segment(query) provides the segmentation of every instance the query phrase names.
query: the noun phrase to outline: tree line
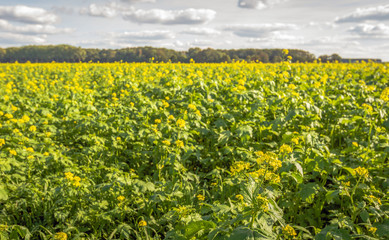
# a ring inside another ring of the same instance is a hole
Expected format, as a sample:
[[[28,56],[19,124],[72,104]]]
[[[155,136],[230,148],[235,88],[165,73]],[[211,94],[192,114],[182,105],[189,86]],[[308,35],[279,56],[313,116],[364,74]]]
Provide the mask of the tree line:
[[[175,62],[188,63],[192,61],[203,63],[205,62],[214,63],[240,61],[269,63],[280,62],[286,59],[282,49],[235,49],[229,50],[206,48],[208,49],[191,48],[187,51],[178,51],[164,48],[144,47],[140,47],[116,49],[106,49],[84,48],[67,45],[33,45],[29,46],[0,48],[0,62],[4,63],[11,62],[53,62],[117,62],[121,61],[126,62]],[[307,51],[295,49],[289,49],[289,55],[292,56],[292,62],[312,62],[318,59],[313,54]],[[332,61],[340,61],[341,57],[336,54],[329,56],[326,55],[322,56],[322,62]]]

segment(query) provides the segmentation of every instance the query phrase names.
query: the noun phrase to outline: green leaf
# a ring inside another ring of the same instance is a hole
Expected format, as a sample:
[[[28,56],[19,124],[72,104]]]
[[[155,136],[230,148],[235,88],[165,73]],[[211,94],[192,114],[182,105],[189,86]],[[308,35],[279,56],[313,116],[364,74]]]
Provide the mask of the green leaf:
[[[361,211],[360,216],[362,220],[366,223],[368,222],[369,218],[369,214],[366,210],[362,210],[364,211]]]
[[[249,240],[266,239],[271,239],[264,236],[256,231],[251,230],[247,228],[236,228],[238,229],[234,229],[234,230],[228,239],[229,240]]]
[[[201,231],[206,231],[204,230],[210,231],[210,230],[215,228],[216,226],[216,224],[210,221],[207,221],[203,220],[201,221],[191,222],[186,226],[184,235],[189,239],[193,237]]]
[[[0,200],[4,200],[4,201],[8,199],[8,192],[5,187],[6,186],[0,185]]]

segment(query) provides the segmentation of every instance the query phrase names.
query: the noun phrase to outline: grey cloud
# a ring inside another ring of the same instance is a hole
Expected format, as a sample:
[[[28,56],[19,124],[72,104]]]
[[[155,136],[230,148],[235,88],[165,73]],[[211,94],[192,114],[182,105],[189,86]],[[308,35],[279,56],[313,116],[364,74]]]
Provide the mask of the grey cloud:
[[[175,37],[173,33],[169,31],[161,30],[145,30],[147,31],[131,32],[126,32],[118,34],[114,34],[113,36],[117,41],[122,42],[130,42],[149,41],[157,41],[169,39],[173,39]]]
[[[104,5],[90,4],[88,8],[84,8],[80,10],[81,15],[82,14],[85,14],[91,16],[100,17],[111,18],[117,16],[118,12],[116,3],[112,2],[112,3]]]
[[[216,14],[215,10],[207,9],[199,9],[187,8],[189,9],[177,10],[169,10],[155,9],[147,10],[139,9],[130,11],[123,13],[123,18],[126,20],[135,22],[140,23],[163,24],[169,25],[176,24],[201,24],[206,23],[214,19]]]
[[[242,8],[257,9],[259,10],[267,8],[280,3],[288,1],[289,0],[239,0],[238,5],[238,7]]]
[[[0,19],[0,30],[13,33],[35,34],[53,34],[68,33],[73,31],[73,29],[67,28],[56,28],[55,26],[51,25],[34,24],[34,25],[29,24],[21,26],[16,26],[9,23],[8,21]]]
[[[153,3],[157,2],[155,1],[157,0],[121,0],[121,2],[128,3],[128,4],[132,4],[140,2]]]
[[[360,22],[368,20],[378,21],[389,20],[389,5],[383,5],[381,6],[372,7],[366,8],[358,8],[353,12],[341,17],[337,17],[335,20],[336,23],[358,22]]]
[[[351,27],[348,31],[361,37],[376,38],[388,38],[389,36],[389,26],[381,23],[376,25],[368,24],[366,24],[362,23],[364,24],[358,24],[357,26]]]
[[[228,31],[232,31],[235,35],[242,37],[257,38],[262,38],[267,37],[273,32],[284,30],[293,30],[298,29],[297,25],[293,24],[277,23],[273,23],[271,24],[240,24],[230,25],[224,28],[224,30]]]
[[[37,44],[41,44],[46,42],[46,37],[45,35],[39,36],[35,36],[19,34],[11,33],[1,33],[0,36],[0,43],[6,45],[14,45],[15,43],[26,44],[32,44],[30,43]]]
[[[220,35],[221,33],[221,32],[212,28],[199,28],[195,27],[197,28],[190,28],[181,32],[182,33],[186,34],[195,35],[211,36]]]
[[[22,5],[18,5],[14,6],[0,6],[0,19],[28,23],[48,24],[55,23],[58,19],[58,18],[55,14],[51,13],[44,9],[40,8],[30,7]]]

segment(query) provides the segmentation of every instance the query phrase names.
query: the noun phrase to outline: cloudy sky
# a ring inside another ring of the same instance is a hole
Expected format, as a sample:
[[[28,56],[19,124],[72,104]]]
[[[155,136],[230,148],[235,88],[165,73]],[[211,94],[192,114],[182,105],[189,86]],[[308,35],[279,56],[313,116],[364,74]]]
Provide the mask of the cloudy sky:
[[[227,49],[246,48],[293,48],[307,50],[317,55],[337,53],[344,57],[359,57],[380,58],[389,62],[389,4],[387,0],[328,0],[324,1],[312,0],[102,0],[98,1],[86,0],[2,0],[0,4],[0,47],[18,46],[35,44],[67,44],[90,48],[118,48],[140,46],[164,47],[179,50],[186,50],[191,47]]]

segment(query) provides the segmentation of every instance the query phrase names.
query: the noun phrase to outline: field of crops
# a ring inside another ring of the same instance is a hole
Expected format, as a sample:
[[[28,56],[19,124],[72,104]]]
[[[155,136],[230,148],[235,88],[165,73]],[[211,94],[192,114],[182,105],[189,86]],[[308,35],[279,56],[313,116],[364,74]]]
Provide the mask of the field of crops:
[[[295,239],[389,239],[389,166],[389,65],[370,63],[348,64],[291,64],[286,61],[278,64],[244,63],[220,64],[123,63],[105,64],[96,63],[0,64],[0,239]]]

